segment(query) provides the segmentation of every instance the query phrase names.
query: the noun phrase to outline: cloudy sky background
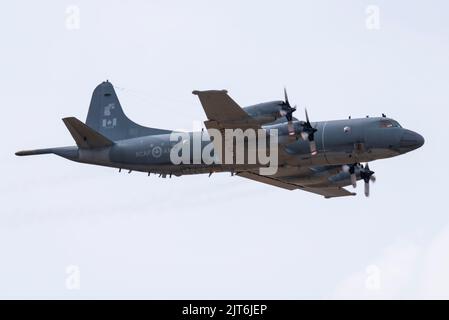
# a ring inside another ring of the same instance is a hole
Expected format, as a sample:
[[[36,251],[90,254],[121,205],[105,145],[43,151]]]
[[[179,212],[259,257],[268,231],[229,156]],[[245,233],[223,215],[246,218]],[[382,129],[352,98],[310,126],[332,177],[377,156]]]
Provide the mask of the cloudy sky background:
[[[376,1],[225,1],[72,1],[17,1],[4,3],[0,12],[1,58],[0,86],[3,112],[0,191],[2,206],[0,214],[0,298],[342,298],[449,298],[449,219],[447,211],[447,185],[449,77],[449,4],[445,1]],[[368,200],[359,186],[359,196],[329,200],[299,191],[287,191],[223,174],[163,179],[70,162],[55,156],[18,158],[13,155],[16,150],[75,144],[60,118],[71,115],[85,120],[93,87],[107,78],[114,84],[127,116],[139,123],[153,127],[192,129],[192,122],[206,119],[197,98],[190,93],[195,89],[226,89],[241,106],[282,98],[283,85],[287,85],[291,101],[301,109],[306,105],[313,120],[386,114],[425,137],[427,143],[420,150],[395,158],[371,163],[378,179]],[[379,8],[379,29],[372,29],[371,4]],[[80,10],[79,30],[72,22],[73,5]]]

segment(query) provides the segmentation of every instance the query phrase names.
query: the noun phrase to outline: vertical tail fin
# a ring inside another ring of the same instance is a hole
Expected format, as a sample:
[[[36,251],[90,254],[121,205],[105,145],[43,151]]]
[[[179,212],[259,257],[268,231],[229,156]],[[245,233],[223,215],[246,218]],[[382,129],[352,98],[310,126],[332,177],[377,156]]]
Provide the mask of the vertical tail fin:
[[[93,93],[87,118],[86,123],[89,127],[93,129],[102,135],[113,141],[128,139],[143,136],[150,135],[167,134],[172,132],[167,130],[145,127],[137,124],[129,119],[124,113],[112,84],[107,81],[98,85],[95,89]]]

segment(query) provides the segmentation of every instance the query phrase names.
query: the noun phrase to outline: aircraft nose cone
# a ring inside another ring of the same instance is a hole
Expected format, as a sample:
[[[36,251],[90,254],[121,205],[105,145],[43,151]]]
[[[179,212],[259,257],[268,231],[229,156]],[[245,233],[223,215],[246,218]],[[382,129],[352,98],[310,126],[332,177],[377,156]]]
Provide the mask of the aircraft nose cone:
[[[423,137],[419,134],[410,130],[405,130],[401,138],[399,146],[400,146],[401,151],[406,152],[408,152],[416,149],[420,147],[424,144],[425,141]]]

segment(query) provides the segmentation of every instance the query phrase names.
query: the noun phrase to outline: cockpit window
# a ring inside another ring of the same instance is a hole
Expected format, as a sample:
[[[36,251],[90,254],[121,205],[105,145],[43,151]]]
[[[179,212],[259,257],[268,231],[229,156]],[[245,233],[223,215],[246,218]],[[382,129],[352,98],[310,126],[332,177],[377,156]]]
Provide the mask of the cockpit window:
[[[399,127],[399,128],[401,127],[399,123],[397,121],[391,120],[381,120],[379,123],[380,128],[384,128]]]

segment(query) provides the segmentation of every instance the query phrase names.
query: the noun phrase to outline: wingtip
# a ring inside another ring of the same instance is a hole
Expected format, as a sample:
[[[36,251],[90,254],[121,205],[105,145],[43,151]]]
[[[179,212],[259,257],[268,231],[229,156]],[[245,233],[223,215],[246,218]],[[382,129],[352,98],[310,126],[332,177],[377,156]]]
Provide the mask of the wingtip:
[[[75,117],[64,117],[61,119],[64,123],[65,122],[69,120],[78,119]]]
[[[220,92],[227,94],[229,92],[225,89],[221,89],[223,90],[207,90],[203,91],[197,90],[192,91],[192,94],[197,95],[201,94],[202,93]]]

